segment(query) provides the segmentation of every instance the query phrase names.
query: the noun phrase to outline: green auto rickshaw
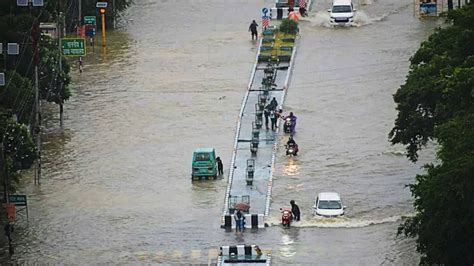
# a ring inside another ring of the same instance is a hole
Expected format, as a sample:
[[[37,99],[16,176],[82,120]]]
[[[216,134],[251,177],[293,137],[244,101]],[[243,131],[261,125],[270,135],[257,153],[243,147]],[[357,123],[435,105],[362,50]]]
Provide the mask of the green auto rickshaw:
[[[193,155],[192,166],[192,180],[211,179],[216,179],[218,172],[216,161],[215,150],[214,148],[199,148],[194,151]]]

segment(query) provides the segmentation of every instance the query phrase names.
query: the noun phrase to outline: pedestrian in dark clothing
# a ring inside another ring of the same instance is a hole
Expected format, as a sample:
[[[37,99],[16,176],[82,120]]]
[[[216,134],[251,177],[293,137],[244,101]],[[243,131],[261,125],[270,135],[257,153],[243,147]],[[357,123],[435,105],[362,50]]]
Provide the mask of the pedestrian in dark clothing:
[[[300,210],[298,206],[293,199],[292,201],[291,199],[290,203],[292,207],[292,211],[291,209],[293,215],[293,219],[296,221],[300,221]]]
[[[254,40],[254,35],[255,37],[255,41],[258,37],[258,33],[257,29],[259,25],[254,21],[256,20],[253,20],[249,27],[249,31],[250,31],[252,36],[252,40]]]
[[[269,115],[271,122],[271,126],[272,130],[276,130],[277,124],[277,119],[276,114],[274,109],[273,109],[269,111],[271,112],[270,113]]]
[[[267,105],[264,110],[265,123],[267,131],[269,128],[269,124],[268,126],[270,111],[268,107],[268,105]]]
[[[8,238],[9,242],[13,241],[12,240],[11,236],[11,232],[13,232],[13,227],[10,223],[8,220],[4,227],[4,232],[6,237]]]
[[[275,97],[273,97],[273,98],[270,102],[268,106],[269,110],[274,110],[276,109],[278,105],[277,101]]]
[[[243,214],[242,214],[240,210],[237,210],[237,211],[234,216],[234,218],[236,222],[236,232],[239,231],[243,231],[244,227],[244,222],[245,218]]]
[[[218,158],[217,156],[216,161],[218,169],[218,175],[223,175],[223,164],[219,156]]]

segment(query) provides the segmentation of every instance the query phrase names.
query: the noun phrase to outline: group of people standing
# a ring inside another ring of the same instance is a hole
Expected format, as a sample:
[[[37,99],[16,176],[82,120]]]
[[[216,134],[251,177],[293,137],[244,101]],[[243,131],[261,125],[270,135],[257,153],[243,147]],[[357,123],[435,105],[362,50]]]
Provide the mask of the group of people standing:
[[[264,112],[263,112],[265,119],[265,124],[267,131],[269,128],[269,122],[271,122],[271,126],[272,130],[276,130],[277,126],[277,122],[278,118],[282,117],[283,112],[281,108],[277,108],[278,104],[275,97],[273,97],[273,98],[268,105],[264,108]]]

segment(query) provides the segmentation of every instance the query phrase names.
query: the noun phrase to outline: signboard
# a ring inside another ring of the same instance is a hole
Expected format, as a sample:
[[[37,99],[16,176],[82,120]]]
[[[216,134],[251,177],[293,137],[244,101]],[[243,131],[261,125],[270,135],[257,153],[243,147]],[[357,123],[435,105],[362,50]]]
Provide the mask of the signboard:
[[[94,16],[84,16],[84,24],[87,24],[96,25],[96,17]]]
[[[28,0],[17,0],[17,6],[28,6]]]
[[[7,43],[7,54],[12,55],[18,55],[19,53],[19,44],[17,43]]]
[[[94,37],[96,34],[96,27],[95,25],[87,24],[89,25],[84,25],[85,29],[85,36],[92,37]]]
[[[32,0],[32,5],[36,7],[37,6],[44,6],[44,1],[42,0]]]
[[[5,86],[5,73],[0,73],[0,86]]]
[[[8,218],[12,220],[16,219],[16,213],[21,211],[25,211],[26,209],[26,215],[28,220],[28,212],[27,195],[9,195],[8,198],[9,203],[4,205],[7,212]],[[25,207],[23,208],[15,209],[17,208],[15,207]]]
[[[106,2],[97,2],[96,7],[99,8],[107,8],[108,3]]]
[[[15,205],[16,206],[27,206],[27,195],[9,195],[9,201],[10,203]]]
[[[65,39],[61,39],[61,45],[64,57],[65,56],[85,56],[86,54],[86,50],[85,39],[83,38],[63,38]]]
[[[421,1],[420,2],[420,10],[419,12],[421,16],[437,16],[437,0],[423,0]]]

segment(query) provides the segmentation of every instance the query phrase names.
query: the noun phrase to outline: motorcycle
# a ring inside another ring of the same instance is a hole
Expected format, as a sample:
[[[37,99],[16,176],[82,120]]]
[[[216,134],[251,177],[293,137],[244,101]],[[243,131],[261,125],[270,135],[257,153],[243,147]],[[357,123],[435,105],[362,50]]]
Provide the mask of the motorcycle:
[[[282,209],[281,207],[282,217],[281,219],[283,227],[290,227],[291,222],[293,218],[291,210],[287,209]]]
[[[293,133],[293,128],[292,126],[293,122],[291,118],[290,117],[286,117],[288,118],[285,118],[284,123],[284,132],[287,133]]]
[[[297,156],[298,148],[299,147],[295,144],[289,144],[291,145],[286,145],[286,155],[293,156]]]

